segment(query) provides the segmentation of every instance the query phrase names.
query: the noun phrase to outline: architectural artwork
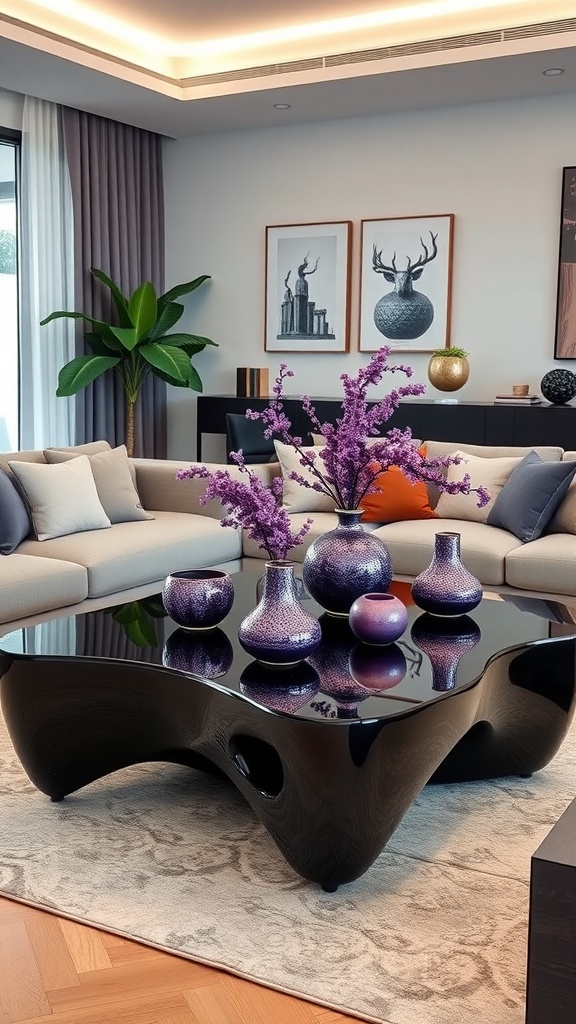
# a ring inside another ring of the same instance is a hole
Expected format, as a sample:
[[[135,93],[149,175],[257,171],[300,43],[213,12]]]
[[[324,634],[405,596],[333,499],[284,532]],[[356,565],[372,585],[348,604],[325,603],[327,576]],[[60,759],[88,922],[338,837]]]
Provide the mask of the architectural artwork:
[[[314,266],[310,267],[308,252],[297,269],[297,277],[294,293],[289,284],[291,273],[289,269],[284,281],[285,290],[280,309],[280,327],[277,340],[294,338],[303,339],[310,337],[321,337],[327,339],[334,339],[335,335],[331,330],[327,317],[327,308],[316,308],[315,302],[309,298],[309,286],[307,278],[316,272],[321,257],[316,258]]]

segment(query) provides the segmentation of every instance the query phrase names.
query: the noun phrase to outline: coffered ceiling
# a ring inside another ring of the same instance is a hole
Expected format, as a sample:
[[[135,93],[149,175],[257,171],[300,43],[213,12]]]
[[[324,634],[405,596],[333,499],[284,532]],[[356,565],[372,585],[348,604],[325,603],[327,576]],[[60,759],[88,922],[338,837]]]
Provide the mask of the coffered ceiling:
[[[202,133],[521,96],[576,91],[576,0],[353,0],[293,0],[282,4],[275,0],[101,0],[0,0],[0,87],[65,103],[175,137],[184,137]],[[562,69],[562,74],[544,75],[548,69]]]

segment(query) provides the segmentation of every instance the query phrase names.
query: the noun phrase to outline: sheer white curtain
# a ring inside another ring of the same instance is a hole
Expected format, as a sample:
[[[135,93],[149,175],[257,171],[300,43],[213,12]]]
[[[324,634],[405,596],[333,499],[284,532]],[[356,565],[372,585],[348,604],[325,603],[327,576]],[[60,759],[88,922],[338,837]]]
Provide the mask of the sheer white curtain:
[[[58,105],[26,96],[23,113],[20,206],[21,217],[20,392],[21,420],[20,443],[22,450],[74,444],[75,403],[73,398],[56,398],[58,370],[74,356],[74,320],[60,319],[40,328],[40,321],[55,310],[74,310],[74,256],[72,195],[61,130]]]

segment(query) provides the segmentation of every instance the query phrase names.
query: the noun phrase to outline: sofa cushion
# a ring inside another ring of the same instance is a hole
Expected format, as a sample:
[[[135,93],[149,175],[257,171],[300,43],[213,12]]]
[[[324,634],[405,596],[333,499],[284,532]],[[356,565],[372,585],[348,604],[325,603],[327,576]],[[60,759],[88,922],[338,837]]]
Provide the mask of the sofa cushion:
[[[522,546],[520,541],[508,532],[482,523],[454,520],[437,519],[388,524],[377,528],[376,535],[387,545],[391,555],[395,574],[415,576],[427,568],[433,557],[436,532],[444,531],[459,532],[461,536],[461,558],[467,569],[485,585],[499,585],[505,582],[505,559],[510,551]]]
[[[72,533],[109,528],[111,524],[99,500],[94,479],[87,456],[80,456],[60,465],[35,464],[11,461],[10,466],[16,477],[29,507],[34,531],[39,542]]]
[[[574,478],[553,517],[544,532],[576,534],[576,481]],[[563,457],[563,461],[572,462],[576,462],[576,451],[566,451]]]
[[[479,458],[461,450],[457,450],[451,454],[462,456],[464,461],[458,464],[453,464],[448,467],[446,476],[447,482],[455,482],[461,480],[465,474],[469,474],[472,487],[484,486],[490,494],[490,502],[482,508],[478,507],[478,496],[474,493],[467,494],[442,492],[436,505],[436,512],[440,518],[457,519],[481,523],[486,523],[493,504],[512,471],[522,461],[520,457],[486,458]]]
[[[77,445],[69,446],[52,446],[45,450],[56,452],[66,452],[71,453],[89,455],[112,449],[110,443],[105,440],[98,440]]]
[[[118,447],[87,455],[94,478],[99,499],[111,523],[148,520],[154,518],[152,514],[142,508],[139,496],[134,484],[130,465],[128,461],[126,446],[122,445]],[[48,464],[58,464],[80,457],[77,452],[52,449],[47,449],[44,453]]]
[[[314,484],[315,478],[311,471],[300,463],[300,454],[291,446],[275,439],[274,443],[283,478],[283,506],[289,513],[308,512],[332,512],[335,506],[335,500],[327,495],[310,487],[306,487],[290,478],[290,472],[296,472]],[[304,453],[317,459],[320,472],[323,472],[323,463],[318,454],[321,448],[313,446],[308,446],[301,449]]]
[[[563,498],[576,471],[576,462],[544,463],[535,452],[530,452],[513,471],[496,499],[488,516],[487,524],[508,530],[524,542],[535,540],[541,535],[550,521]]]
[[[505,566],[506,583],[519,589],[556,594],[575,595],[576,536],[564,534],[547,534],[528,544],[519,546],[508,553]]]
[[[221,527],[219,521],[205,516],[184,513],[155,511],[153,521],[120,523],[108,530],[83,532],[42,542],[25,540],[18,550],[28,554],[41,554],[51,558],[62,559],[84,566],[88,573],[88,597],[98,597],[156,581],[162,582],[169,573],[181,569],[209,566],[240,557],[241,552],[240,531]]]
[[[45,558],[38,555],[31,556],[18,551],[0,561],[0,622],[11,622],[28,616],[69,606],[86,599],[88,592],[88,581],[86,569],[80,565],[52,558]],[[33,542],[38,547],[42,548],[37,542]]]
[[[428,440],[425,441],[428,457],[432,458],[452,454],[457,450],[482,458],[490,458],[513,457],[522,458],[532,451],[536,451],[544,461],[560,461],[563,456],[563,448],[555,446],[495,446]]]
[[[391,466],[377,477],[375,483],[381,489],[366,494],[360,503],[363,509],[362,521],[383,523],[419,519],[430,519],[437,518],[437,514],[431,507],[426,483],[422,481],[412,483],[398,466]],[[422,445],[420,452],[422,456],[426,456],[426,448]]]
[[[7,555],[12,553],[16,548],[29,534],[31,530],[31,523],[27,508],[21,496],[16,487],[4,472],[0,469],[0,554]]]

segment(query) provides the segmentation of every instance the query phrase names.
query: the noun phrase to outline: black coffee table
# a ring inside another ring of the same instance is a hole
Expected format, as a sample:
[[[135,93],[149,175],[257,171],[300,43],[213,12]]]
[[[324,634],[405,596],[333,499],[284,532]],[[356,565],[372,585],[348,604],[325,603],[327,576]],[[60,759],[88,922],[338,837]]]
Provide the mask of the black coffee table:
[[[237,786],[295,871],[331,891],[361,875],[370,867],[425,784],[530,774],[544,767],[556,753],[568,729],[575,707],[575,637],[550,637],[550,621],[571,621],[563,606],[528,599],[484,600],[471,615],[459,620],[434,620],[412,605],[407,633],[391,648],[370,648],[357,643],[345,620],[329,618],[307,597],[307,606],[320,617],[324,638],[318,653],[298,666],[278,670],[252,661],[238,645],[236,628],[253,605],[259,569],[234,575],[236,603],[222,627],[204,634],[182,631],[167,617],[150,618],[142,608],[161,611],[153,602],[47,622],[0,639],[0,693],[2,710],[16,751],[32,783],[55,801],[118,769],[141,762],[172,762],[227,776]],[[135,645],[125,631],[149,641],[147,646]],[[151,646],[150,625],[157,631],[157,646]]]

